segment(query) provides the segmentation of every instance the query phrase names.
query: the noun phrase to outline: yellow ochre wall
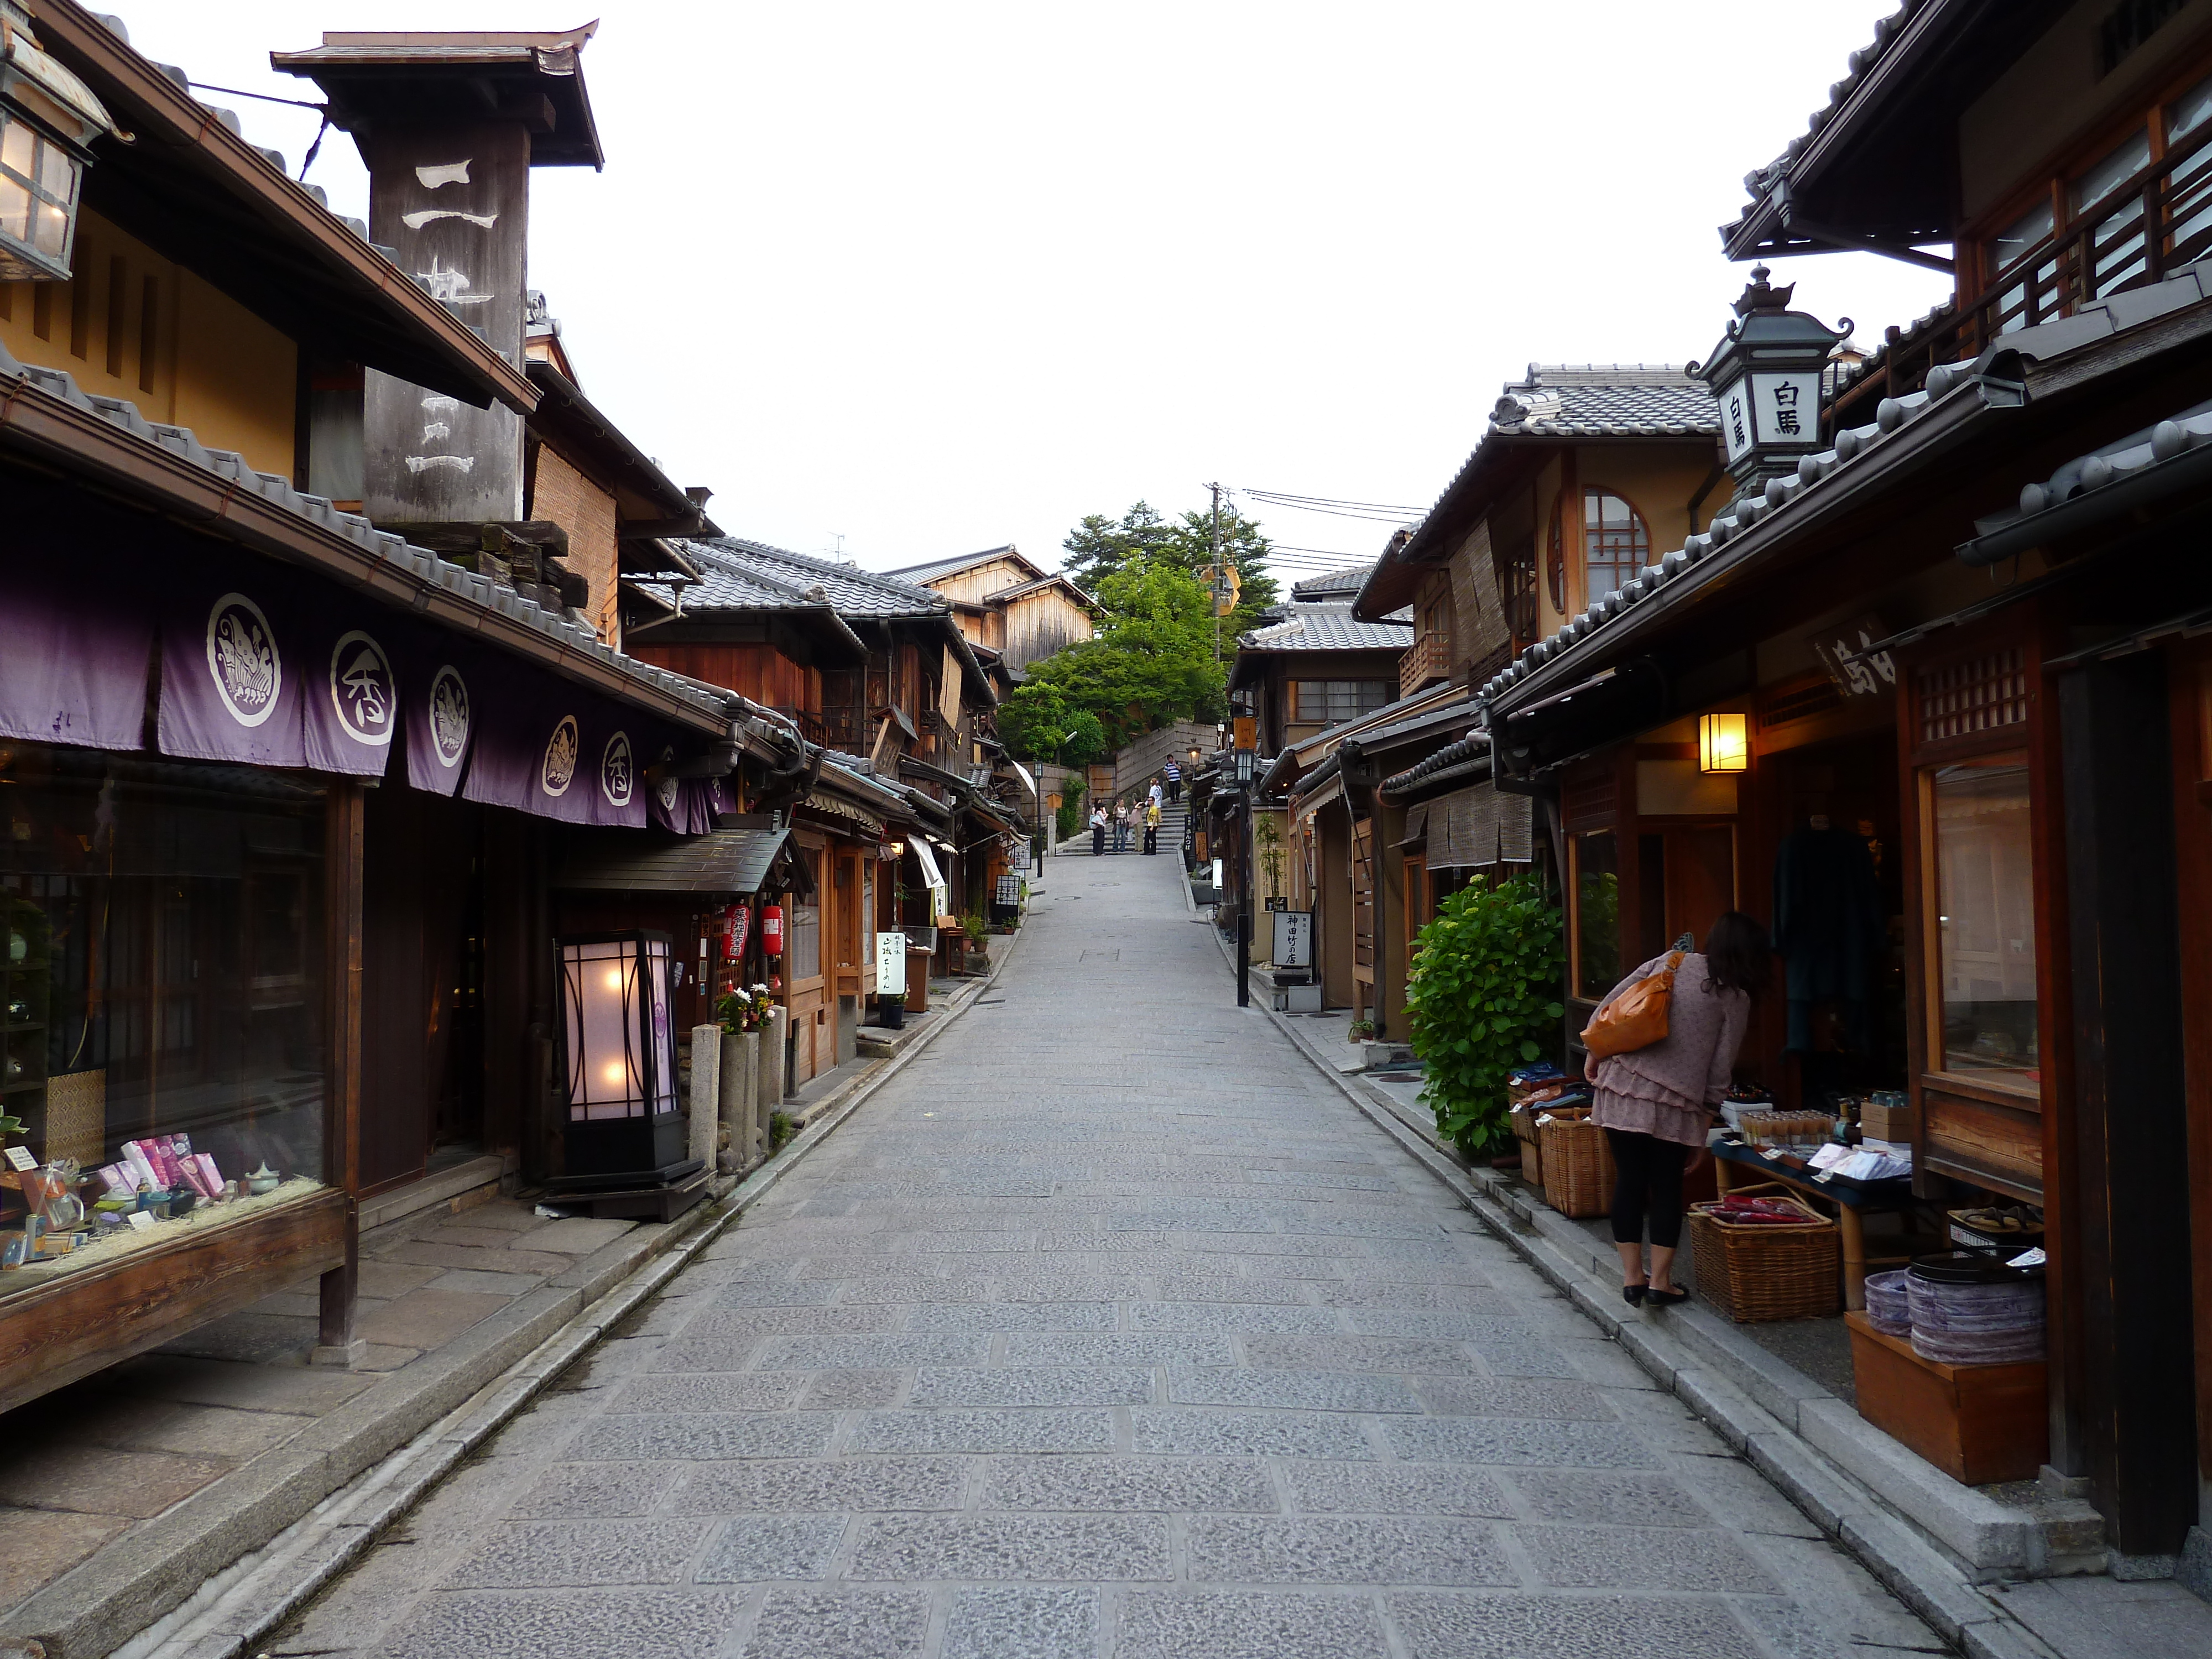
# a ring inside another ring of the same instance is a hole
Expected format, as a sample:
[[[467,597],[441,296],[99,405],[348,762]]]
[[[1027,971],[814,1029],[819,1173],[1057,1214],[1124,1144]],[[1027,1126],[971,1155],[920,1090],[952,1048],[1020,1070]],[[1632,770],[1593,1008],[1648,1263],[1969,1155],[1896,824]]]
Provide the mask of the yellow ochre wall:
[[[76,279],[67,283],[0,283],[0,342],[19,362],[70,373],[82,391],[132,401],[149,422],[190,428],[206,448],[239,452],[255,470],[290,478],[294,470],[298,350],[291,339],[195,276],[88,210],[82,214],[73,254]]]

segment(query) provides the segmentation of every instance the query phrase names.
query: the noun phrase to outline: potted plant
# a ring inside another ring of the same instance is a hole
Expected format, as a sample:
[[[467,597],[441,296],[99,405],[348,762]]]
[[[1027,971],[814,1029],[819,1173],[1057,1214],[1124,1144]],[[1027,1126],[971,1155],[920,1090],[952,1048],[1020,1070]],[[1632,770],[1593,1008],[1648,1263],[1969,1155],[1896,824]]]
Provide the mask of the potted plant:
[[[1355,1044],[1372,1039],[1376,1032],[1376,1024],[1369,1018],[1352,1021],[1348,1030],[1347,1041]]]

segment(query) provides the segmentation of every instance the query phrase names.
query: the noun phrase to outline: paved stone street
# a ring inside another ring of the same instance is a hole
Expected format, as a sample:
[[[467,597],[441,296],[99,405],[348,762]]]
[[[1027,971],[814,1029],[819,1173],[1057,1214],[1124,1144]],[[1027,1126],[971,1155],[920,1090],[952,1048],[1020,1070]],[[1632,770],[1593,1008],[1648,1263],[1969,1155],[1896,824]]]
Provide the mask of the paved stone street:
[[[1560,1656],[1564,1659],[1800,1659],[1942,1644],[1496,1241],[1255,1013],[1239,1013],[1218,948],[1184,914],[1175,860],[1060,858],[1002,986],[835,1133],[631,1328],[522,1417],[275,1641],[270,1654],[749,1656],[749,1659],[1257,1659]]]

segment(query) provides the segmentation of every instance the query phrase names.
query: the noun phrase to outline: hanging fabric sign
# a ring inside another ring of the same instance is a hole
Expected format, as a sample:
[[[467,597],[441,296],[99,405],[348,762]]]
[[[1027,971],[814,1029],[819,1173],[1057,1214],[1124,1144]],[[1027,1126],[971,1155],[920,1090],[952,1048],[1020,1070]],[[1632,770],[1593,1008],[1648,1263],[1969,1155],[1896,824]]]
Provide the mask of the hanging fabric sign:
[[[647,794],[631,727],[642,737],[647,724],[635,713],[605,703],[558,681],[518,669],[504,672],[474,699],[473,719],[481,722],[461,793],[471,800],[574,823],[641,828],[647,823]]]
[[[474,735],[476,708],[472,689],[482,678],[476,659],[434,635],[420,641],[410,660],[403,700],[408,781],[414,788],[448,797],[456,793],[463,777]]]
[[[656,827],[680,835],[692,836],[713,833],[719,817],[732,810],[723,779],[696,779],[664,776],[644,787],[650,822]],[[665,769],[674,764],[678,757],[674,745],[664,743],[657,747],[655,765]]]
[[[349,614],[355,608],[342,605],[326,608],[336,614],[335,623],[323,626],[313,634],[313,654],[303,665],[301,697],[307,765],[316,770],[348,775],[382,777],[401,725],[400,695],[386,611]]]
[[[290,586],[271,569],[258,572],[217,565],[181,575],[164,609],[158,742],[165,756],[296,769],[307,764],[301,702],[313,656],[296,617]]]
[[[154,630],[150,609],[118,584],[88,596],[82,572],[42,552],[13,551],[0,560],[0,609],[11,643],[0,650],[0,735],[20,739],[131,751],[142,749],[147,680]]]

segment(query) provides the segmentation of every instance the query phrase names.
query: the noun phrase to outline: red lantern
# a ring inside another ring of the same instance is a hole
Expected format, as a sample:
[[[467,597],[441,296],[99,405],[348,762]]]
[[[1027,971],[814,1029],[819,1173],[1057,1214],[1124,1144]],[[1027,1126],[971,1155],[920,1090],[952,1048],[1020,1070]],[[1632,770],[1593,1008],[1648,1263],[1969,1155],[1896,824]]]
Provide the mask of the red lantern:
[[[783,952],[784,942],[783,914],[780,905],[766,904],[762,907],[761,920],[763,951],[769,957],[780,957]]]
[[[723,960],[726,963],[734,963],[740,960],[750,930],[750,912],[744,905],[733,904],[726,908],[724,914]]]

